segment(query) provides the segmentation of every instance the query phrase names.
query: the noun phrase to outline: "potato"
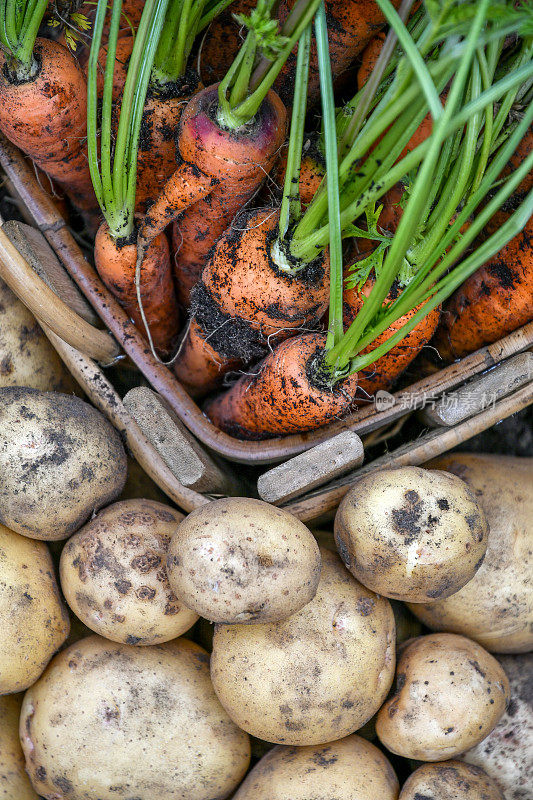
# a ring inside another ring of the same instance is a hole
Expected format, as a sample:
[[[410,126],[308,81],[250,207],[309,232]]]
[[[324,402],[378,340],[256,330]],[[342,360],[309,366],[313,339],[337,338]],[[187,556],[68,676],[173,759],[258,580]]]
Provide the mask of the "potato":
[[[38,800],[25,771],[25,764],[18,733],[20,709],[23,696],[13,695],[0,697],[0,800]]]
[[[494,782],[482,769],[453,760],[442,763],[434,763],[426,764],[417,769],[408,779],[404,785],[398,800],[505,800],[499,788]]]
[[[233,800],[310,800],[316,798],[332,800],[396,800],[398,793],[398,781],[391,765],[378,748],[356,735],[352,735],[343,739],[319,746],[289,747],[278,746],[265,755],[249,774],[235,795]]]
[[[298,611],[316,595],[321,566],[319,548],[313,536],[303,523],[287,512],[259,500],[240,497],[219,499],[195,510],[182,521],[172,537],[167,558],[167,568],[170,585],[179,599],[199,615],[211,621],[232,624],[237,623],[276,622]]]
[[[66,609],[61,602],[54,574],[52,561],[46,545],[41,542],[32,541],[15,533],[0,524],[0,629],[2,633],[2,641],[0,649],[0,694],[19,692],[33,684],[41,674],[52,656],[67,638],[69,631],[69,619]]]
[[[509,697],[509,682],[499,663],[477,643],[453,634],[429,634],[412,640],[404,644],[398,660],[395,692],[382,707],[377,716],[376,731],[381,742],[392,752],[408,758],[424,761],[441,761],[452,758],[481,741],[495,726],[502,715]]]
[[[379,594],[403,601],[424,602],[450,596],[466,584],[474,575],[482,563],[487,546],[488,524],[470,488],[454,475],[410,466],[384,470],[361,478],[342,501],[335,518],[335,539],[338,551],[346,566],[361,583]]]
[[[39,681],[26,693],[21,714],[20,733],[28,771],[34,788],[49,800],[164,800],[210,800],[226,798],[237,786],[247,769],[250,757],[249,737],[232,723],[216,698],[209,677],[209,656],[202,648],[185,639],[144,648],[109,642],[99,636],[91,636],[70,647],[55,658]]]
[[[60,560],[60,574],[62,590],[71,609],[91,630],[110,640],[129,644],[148,645],[169,641],[179,636],[191,627],[198,619],[197,615],[178,601],[170,588],[165,569],[166,556],[171,537],[183,515],[166,505],[151,500],[133,499],[115,503],[102,510],[65,544]]]
[[[506,800],[532,800],[533,791],[533,654],[499,656],[498,660],[504,669],[510,682],[511,700],[504,714],[497,725],[483,741],[460,757],[467,762],[483,768],[502,789]]]
[[[66,538],[80,527],[92,513],[116,498],[122,489],[126,476],[126,457],[119,435],[100,413],[77,397],[51,392],[47,393],[27,388],[9,387],[0,390],[0,522],[18,533],[37,539],[54,540]]]
[[[73,389],[74,383],[64,368],[56,352],[31,313],[18,299],[5,283],[0,278],[0,388],[8,386],[24,386],[46,391],[68,391]]]
[[[297,613],[278,623],[251,625],[217,625],[214,634],[211,673],[216,693],[231,717],[240,727],[259,738],[279,744],[306,745],[320,744],[341,738],[361,728],[377,711],[387,695],[394,674],[395,646],[394,616],[389,602],[361,586],[344,568],[337,555],[322,549],[322,573],[315,598]]]
[[[440,458],[430,465],[456,474],[468,483],[484,510],[490,527],[486,557],[479,570],[470,582],[450,598],[426,605],[414,605],[410,607],[423,623],[433,630],[461,633],[477,641],[492,653],[512,653],[527,652],[533,649],[533,584],[531,578],[533,567],[533,549],[531,545],[531,521],[533,517],[533,459],[486,455],[454,453]]]

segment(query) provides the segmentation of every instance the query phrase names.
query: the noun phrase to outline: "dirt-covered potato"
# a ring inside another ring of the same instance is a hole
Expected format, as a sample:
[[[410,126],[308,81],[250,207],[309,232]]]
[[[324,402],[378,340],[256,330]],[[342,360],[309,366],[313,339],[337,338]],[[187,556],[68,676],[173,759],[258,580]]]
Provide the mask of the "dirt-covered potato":
[[[506,800],[532,800],[533,791],[533,654],[499,656],[498,660],[506,672],[510,685],[511,699],[505,712],[497,725],[483,741],[461,756],[466,762],[482,767],[502,789]]]
[[[0,525],[0,627],[1,635],[0,658],[0,695],[24,690],[36,681],[53,655],[65,640],[69,632],[69,619],[66,609],[61,602],[53,570],[52,559],[45,544],[27,539]]]
[[[177,597],[201,616],[212,621],[230,624],[239,623],[276,622],[298,611],[314,597],[319,582],[321,564],[319,549],[313,536],[303,523],[287,512],[259,500],[235,497],[218,500],[195,510],[180,523],[171,541],[167,561],[167,568],[170,584]]]
[[[431,629],[463,634],[477,641],[490,651],[497,653],[512,653],[527,652],[533,650],[533,549],[531,543],[531,529],[533,517],[533,459],[490,455],[453,453],[431,463],[432,468],[444,469],[457,475],[469,485],[484,510],[490,529],[485,560],[472,580],[453,596],[435,603],[411,606],[411,610]]]
[[[509,681],[497,660],[475,642],[453,634],[431,634],[414,639],[403,646],[397,666],[395,691],[379,711],[376,726],[377,735],[383,744],[392,752],[405,757],[422,761],[442,761],[453,758],[484,739],[496,725],[503,713],[509,698]]]
[[[313,797],[335,800],[396,800],[398,796],[398,781],[390,763],[378,748],[355,734],[343,739],[318,746],[298,747],[277,746],[264,756],[249,774],[235,795],[233,800],[309,800]]]
[[[113,500],[120,494],[126,478],[126,456],[118,433],[98,411],[75,396],[17,387],[0,388],[0,522],[18,533],[35,539],[54,540],[66,538],[80,527],[92,513]]]
[[[38,800],[37,796],[32,787],[25,769],[25,764],[19,737],[19,719],[22,697],[18,695],[7,695],[0,698],[0,800]]]
[[[346,566],[361,583],[379,594],[402,601],[425,602],[449,596],[456,592],[472,578],[481,565],[487,548],[488,526],[483,512],[470,488],[455,475],[408,466],[386,470],[362,477],[342,501],[335,518],[335,539],[338,551]]]
[[[34,788],[48,800],[197,800],[222,800],[234,791],[247,769],[250,757],[249,737],[230,720],[215,696],[209,676],[209,656],[202,648],[185,639],[144,648],[109,642],[99,636],[91,636],[70,647],[55,658],[39,681],[26,693],[21,713],[20,734],[28,771]]]
[[[92,630],[110,640],[129,644],[148,645],[169,641],[181,635],[195,623],[198,617],[175,597],[169,585],[165,569],[166,556],[172,535],[183,515],[170,507],[154,501],[141,499],[116,502],[102,510],[68,541],[63,548],[60,564],[60,574],[62,590],[71,609]]]
[[[31,313],[18,299],[5,283],[0,278],[0,387],[13,386],[24,386],[46,391],[67,391],[73,389],[74,383],[64,368],[56,352]]]
[[[496,783],[480,768],[454,760],[441,763],[435,763],[425,764],[417,769],[408,779],[404,785],[398,800],[504,800],[502,793]]]
[[[389,602],[360,585],[344,568],[339,558],[332,552],[322,550],[322,571],[316,597],[299,612],[278,623],[251,625],[217,625],[214,634],[211,673],[216,693],[229,714],[240,727],[261,739],[281,744],[314,745],[339,739],[361,728],[376,712],[384,700],[392,682],[395,657],[395,639],[394,616]]]

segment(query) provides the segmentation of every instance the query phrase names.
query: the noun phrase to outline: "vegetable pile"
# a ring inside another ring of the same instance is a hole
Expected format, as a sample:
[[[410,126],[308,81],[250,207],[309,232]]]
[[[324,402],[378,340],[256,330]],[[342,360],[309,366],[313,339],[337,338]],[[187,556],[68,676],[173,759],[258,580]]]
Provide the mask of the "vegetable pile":
[[[313,430],[373,399],[378,390],[392,388],[407,368],[420,375],[421,360],[410,366],[430,341],[444,363],[463,356],[527,324],[533,317],[531,261],[533,76],[533,14],[530,0],[484,0],[477,4],[454,0],[341,2],[253,0],[100,0],[80,7],[50,5],[44,0],[4,0],[0,7],[0,130],[63,190],[94,241],[94,264],[103,281],[145,336],[155,357],[166,362],[215,425],[236,438],[259,439]]]
[[[344,800],[523,800],[531,796],[530,758],[533,711],[527,689],[533,664],[533,596],[531,582],[532,459],[454,454],[422,467],[401,467],[366,476],[344,497],[331,530],[312,531],[285,510],[248,497],[213,499],[187,516],[154,498],[146,475],[134,486],[119,436],[99,412],[74,395],[4,384],[0,390],[0,617],[4,639],[0,657],[0,797],[10,800],[225,800],[313,800],[326,797]]]

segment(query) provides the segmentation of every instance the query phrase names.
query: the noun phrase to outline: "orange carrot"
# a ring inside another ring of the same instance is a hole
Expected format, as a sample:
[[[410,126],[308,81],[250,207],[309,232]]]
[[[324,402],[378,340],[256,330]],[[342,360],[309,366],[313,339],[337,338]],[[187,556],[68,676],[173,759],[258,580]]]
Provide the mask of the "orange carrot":
[[[213,423],[226,432],[243,439],[262,439],[278,435],[309,431],[321,426],[343,415],[349,408],[357,387],[357,375],[353,374],[336,385],[333,390],[320,384],[318,367],[326,340],[325,334],[316,333],[296,336],[280,344],[278,348],[255,367],[254,373],[242,377],[228,390],[207,403],[204,410]]]
[[[178,140],[178,151],[183,162],[169,180],[156,201],[148,210],[141,231],[141,244],[164,230],[167,225],[178,217],[175,239],[181,245],[176,255],[176,271],[181,301],[186,305],[192,287],[200,277],[207,254],[216,240],[228,226],[239,210],[254,194],[273,165],[285,137],[286,113],[283,105],[275,93],[270,91],[262,105],[251,128],[229,131],[219,127],[209,111],[217,99],[217,85],[202,90],[191,99],[182,115]]]
[[[84,212],[93,223],[100,217],[92,185],[87,161],[86,138],[87,89],[83,73],[72,54],[59,43],[45,39],[37,39],[34,47],[35,75],[27,80],[18,80],[10,76],[5,56],[0,52],[0,130],[44,171],[63,188],[75,206]]]
[[[531,321],[533,317],[533,218],[530,218],[524,230],[514,238],[494,257],[467,279],[446,303],[434,343],[442,358],[449,361],[459,358],[499,339]],[[509,215],[501,211],[496,220],[503,222]]]
[[[199,361],[199,347],[184,347],[176,361],[175,370],[179,379],[196,394],[204,394],[213,387],[213,359],[217,365],[216,376],[220,380],[229,369],[244,365],[266,353],[271,346],[299,330],[316,326],[327,307],[329,296],[329,278],[327,260],[322,256],[296,275],[281,271],[273,262],[270,249],[275,238],[280,214],[273,209],[268,209],[239,215],[233,226],[220,237],[202,273],[202,279],[193,296],[192,318],[198,325],[189,330],[186,340],[193,334],[209,342],[209,347],[202,351],[205,366],[202,373]],[[218,358],[213,358],[213,350],[219,354]]]
[[[383,32],[379,32],[372,38],[363,51],[361,58],[361,65],[357,74],[357,84],[359,91],[363,87],[374,68],[386,37]]]
[[[178,310],[173,286],[168,243],[165,235],[160,235],[153,240],[146,252],[141,268],[140,287],[143,300],[143,307],[154,345],[162,354],[167,355],[173,351],[177,339],[179,319]],[[94,254],[97,271],[105,284],[129,314],[137,328],[141,331],[145,329],[137,300],[135,284],[135,273],[137,252],[135,240],[124,242],[113,238],[110,234],[108,223],[103,222],[96,235]]]

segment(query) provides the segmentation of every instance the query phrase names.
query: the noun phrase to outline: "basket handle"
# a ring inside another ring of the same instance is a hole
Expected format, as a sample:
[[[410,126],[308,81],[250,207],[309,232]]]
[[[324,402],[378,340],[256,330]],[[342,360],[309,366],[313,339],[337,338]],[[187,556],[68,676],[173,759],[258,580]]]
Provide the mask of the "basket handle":
[[[0,226],[0,276],[17,296],[39,321],[45,324],[61,339],[86,355],[104,364],[110,364],[120,353],[120,348],[108,332],[96,328],[87,322],[62,301],[36,273],[9,239],[4,230]]]

